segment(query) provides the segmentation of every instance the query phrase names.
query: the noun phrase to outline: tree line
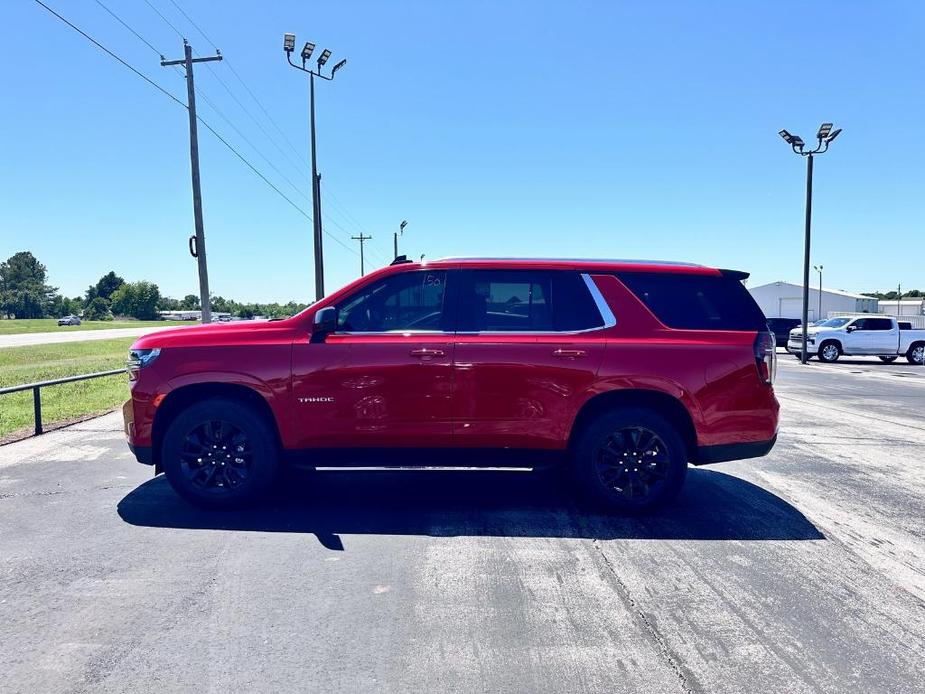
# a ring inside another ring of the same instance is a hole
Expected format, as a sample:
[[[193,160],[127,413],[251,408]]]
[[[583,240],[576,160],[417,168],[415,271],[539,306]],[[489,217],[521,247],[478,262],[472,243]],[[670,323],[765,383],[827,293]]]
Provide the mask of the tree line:
[[[29,250],[14,254],[0,265],[0,313],[6,318],[56,318],[71,314],[82,315],[85,320],[112,320],[114,316],[123,316],[143,320],[157,320],[160,316],[158,311],[179,310],[201,310],[199,296],[189,294],[178,300],[161,294],[157,285],[148,281],[127,282],[113,271],[104,274],[96,284],[91,284],[83,295],[71,298],[65,296],[48,283],[47,268]],[[286,317],[303,310],[307,305],[298,302],[280,303],[242,303],[219,296],[212,296],[211,307],[214,312],[226,312],[241,318],[251,318],[255,316]]]

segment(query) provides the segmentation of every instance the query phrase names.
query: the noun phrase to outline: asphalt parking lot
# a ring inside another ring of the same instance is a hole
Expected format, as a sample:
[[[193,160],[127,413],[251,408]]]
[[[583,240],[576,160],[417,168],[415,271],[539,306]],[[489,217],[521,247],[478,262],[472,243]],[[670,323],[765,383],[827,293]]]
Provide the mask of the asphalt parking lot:
[[[782,353],[777,389],[784,413],[779,443],[767,458],[692,469],[677,504],[649,518],[606,517],[577,508],[554,479],[525,473],[321,473],[296,477],[263,509],[224,514],[196,511],[177,500],[164,481],[130,459],[115,414],[0,449],[0,690],[7,692],[71,691],[346,692],[394,691],[575,692],[925,692],[925,368],[860,359],[804,366]]]

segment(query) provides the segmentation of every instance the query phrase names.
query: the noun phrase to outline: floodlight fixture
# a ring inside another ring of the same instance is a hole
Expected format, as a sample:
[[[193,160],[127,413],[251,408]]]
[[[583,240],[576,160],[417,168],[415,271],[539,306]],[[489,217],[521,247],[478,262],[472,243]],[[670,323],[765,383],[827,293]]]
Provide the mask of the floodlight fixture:
[[[325,48],[317,61],[319,68],[323,66],[331,56],[331,51]]]
[[[295,42],[295,34],[291,33],[284,33],[284,50],[286,53],[290,53],[294,50]]]
[[[301,53],[301,57],[303,61],[307,61],[310,57],[316,45],[310,42],[306,42]]]
[[[831,123],[823,123],[820,127],[817,134],[817,139],[822,140],[826,138],[832,130],[833,124]]]
[[[344,59],[335,64],[332,70],[331,75],[333,78],[333,75],[347,63],[347,59]]]
[[[825,141],[827,144],[832,142],[842,131],[843,130],[839,128],[831,132],[827,137]]]

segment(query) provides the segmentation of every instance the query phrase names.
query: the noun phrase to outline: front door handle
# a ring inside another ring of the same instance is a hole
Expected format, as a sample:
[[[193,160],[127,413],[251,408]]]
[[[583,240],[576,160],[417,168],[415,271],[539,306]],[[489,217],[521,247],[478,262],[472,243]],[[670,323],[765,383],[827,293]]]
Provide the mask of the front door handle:
[[[415,357],[426,359],[437,357],[441,357],[445,355],[444,351],[440,349],[418,348],[410,350],[409,355]]]
[[[555,349],[552,354],[557,358],[572,359],[588,356],[587,351],[578,349]]]

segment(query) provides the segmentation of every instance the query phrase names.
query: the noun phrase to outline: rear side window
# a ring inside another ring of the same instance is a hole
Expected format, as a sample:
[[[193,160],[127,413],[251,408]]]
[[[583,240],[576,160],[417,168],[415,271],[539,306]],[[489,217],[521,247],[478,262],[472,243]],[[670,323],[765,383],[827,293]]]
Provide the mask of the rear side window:
[[[463,332],[567,332],[603,327],[603,320],[586,285],[578,273],[562,271],[500,270],[472,270],[463,273],[458,315],[458,329]]]
[[[619,278],[653,313],[666,326],[677,329],[767,331],[767,325],[765,317],[741,281],[733,277],[670,273],[618,272]]]
[[[888,331],[892,329],[892,322],[890,319],[878,318],[868,318],[859,320],[854,323],[855,328],[859,330],[875,330]]]

